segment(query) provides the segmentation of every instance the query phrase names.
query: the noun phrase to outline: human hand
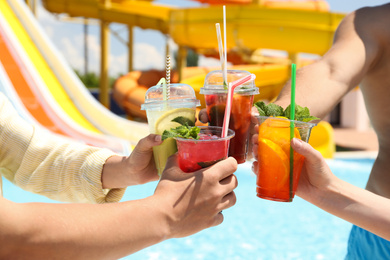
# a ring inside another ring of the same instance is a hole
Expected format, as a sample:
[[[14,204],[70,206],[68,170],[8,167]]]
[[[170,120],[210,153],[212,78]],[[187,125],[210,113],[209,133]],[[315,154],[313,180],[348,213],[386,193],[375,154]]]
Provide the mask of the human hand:
[[[331,171],[325,160],[319,151],[315,150],[311,145],[297,138],[293,138],[291,145],[295,152],[299,153],[305,157],[305,161],[302,170],[296,194],[302,198],[310,202],[316,199],[320,195],[319,191],[327,189],[332,182],[336,178]]]
[[[208,113],[207,115],[207,110],[204,108],[200,110],[198,116],[198,118],[200,122],[205,124],[209,122]]]
[[[140,140],[130,155],[130,156],[125,159],[127,164],[128,164],[128,168],[131,173],[131,178],[134,180],[135,184],[143,184],[152,181],[158,180],[159,178],[155,164],[153,154],[153,147],[162,144],[161,135],[149,134],[149,135]]]
[[[187,236],[198,232],[204,229],[221,224],[224,218],[221,211],[233,206],[236,202],[236,197],[233,190],[237,187],[237,180],[234,173],[237,169],[237,161],[233,158],[229,158],[219,162],[210,167],[191,173],[185,173],[179,168],[177,154],[169,157],[165,170],[157,187],[154,196],[158,201],[158,205],[163,205],[164,211],[168,216],[169,238]]]
[[[134,185],[143,184],[152,181],[158,180],[159,177],[155,166],[153,154],[153,147],[161,144],[162,143],[160,135],[150,134],[149,135],[140,140],[132,152],[129,157],[114,156],[110,157],[106,162],[103,168],[102,179],[103,188],[123,188]]]

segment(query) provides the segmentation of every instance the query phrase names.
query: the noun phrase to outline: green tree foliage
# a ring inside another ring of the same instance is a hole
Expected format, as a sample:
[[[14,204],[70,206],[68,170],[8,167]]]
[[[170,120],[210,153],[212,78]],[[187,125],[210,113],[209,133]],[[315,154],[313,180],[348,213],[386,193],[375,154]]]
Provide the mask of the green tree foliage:
[[[88,72],[87,74],[83,74],[77,70],[75,70],[75,71],[77,75],[87,88],[99,88],[100,82],[100,77],[96,74],[93,72]],[[115,81],[120,75],[117,77],[110,77],[109,80],[109,85],[111,86],[113,85]]]

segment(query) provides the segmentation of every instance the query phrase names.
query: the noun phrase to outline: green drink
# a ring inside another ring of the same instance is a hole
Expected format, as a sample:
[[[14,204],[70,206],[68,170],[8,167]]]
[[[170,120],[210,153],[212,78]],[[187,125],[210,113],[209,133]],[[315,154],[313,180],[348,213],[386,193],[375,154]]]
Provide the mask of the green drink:
[[[200,101],[196,99],[194,91],[191,86],[184,84],[170,84],[169,91],[169,98],[164,98],[163,86],[159,85],[151,87],[146,93],[145,98],[145,103],[141,105],[141,109],[146,110],[150,133],[162,135],[165,130],[170,130],[171,128],[175,128],[181,124],[173,120],[180,118],[195,123],[195,118],[196,106],[200,105]],[[155,163],[160,176],[165,167],[168,157],[177,152],[176,142],[173,138],[165,139],[162,144],[153,148]]]

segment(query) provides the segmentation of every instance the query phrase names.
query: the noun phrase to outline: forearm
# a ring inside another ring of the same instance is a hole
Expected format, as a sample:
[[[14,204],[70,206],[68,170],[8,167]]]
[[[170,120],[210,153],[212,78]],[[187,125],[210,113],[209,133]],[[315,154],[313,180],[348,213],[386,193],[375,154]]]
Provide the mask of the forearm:
[[[120,156],[110,156],[106,161],[103,167],[101,176],[103,188],[125,188],[132,185],[137,185],[138,183],[127,176],[131,174],[128,174],[129,168],[126,161],[126,157]]]
[[[371,232],[388,240],[390,240],[390,200],[381,196],[355,186],[342,180],[339,179],[331,184],[326,190],[318,192],[312,199],[310,202],[328,212]]]
[[[117,259],[159,242],[167,238],[168,232],[168,227],[165,214],[161,207],[152,196],[146,199],[128,202],[101,205],[85,204],[41,204],[37,203],[25,204],[17,204],[9,202],[2,204],[3,208],[0,219],[1,230],[0,239],[1,244],[0,251],[0,258],[6,258],[10,255],[14,258],[47,259],[59,258],[64,259]]]

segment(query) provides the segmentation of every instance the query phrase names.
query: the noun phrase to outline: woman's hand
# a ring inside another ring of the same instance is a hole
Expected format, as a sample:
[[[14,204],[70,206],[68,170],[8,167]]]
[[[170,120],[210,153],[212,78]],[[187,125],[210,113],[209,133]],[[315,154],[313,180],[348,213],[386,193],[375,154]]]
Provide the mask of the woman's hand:
[[[136,185],[154,181],[159,179],[154,161],[153,152],[153,147],[161,144],[162,143],[160,135],[150,134],[141,140],[140,140],[132,152],[129,157],[113,156],[108,159],[107,160],[103,168],[102,178],[103,188],[124,188],[128,186]]]

